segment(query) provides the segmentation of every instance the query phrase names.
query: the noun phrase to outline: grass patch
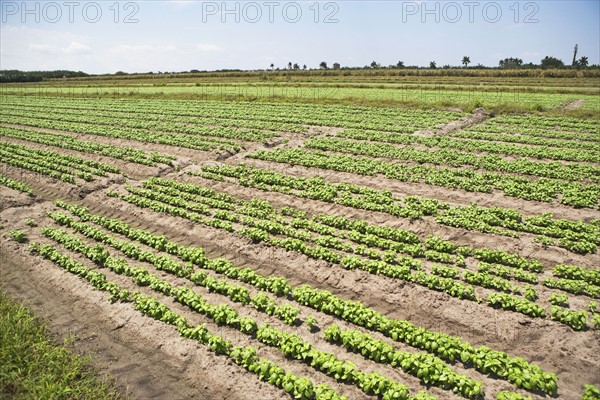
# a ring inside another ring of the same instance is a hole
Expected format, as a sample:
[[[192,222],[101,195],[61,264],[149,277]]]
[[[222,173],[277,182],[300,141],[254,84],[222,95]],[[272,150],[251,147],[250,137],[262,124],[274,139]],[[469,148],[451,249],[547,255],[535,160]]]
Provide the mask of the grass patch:
[[[0,398],[21,399],[126,399],[110,382],[96,376],[90,364],[90,358],[78,356],[66,347],[53,344],[52,339],[44,326],[23,305],[16,303],[0,290]]]

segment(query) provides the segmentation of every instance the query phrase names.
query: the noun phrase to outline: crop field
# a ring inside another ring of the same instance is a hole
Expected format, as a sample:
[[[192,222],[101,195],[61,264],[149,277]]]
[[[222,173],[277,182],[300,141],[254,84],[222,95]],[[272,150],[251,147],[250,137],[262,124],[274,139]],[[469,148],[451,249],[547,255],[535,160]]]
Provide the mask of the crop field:
[[[291,86],[280,83],[244,83],[219,77],[219,82],[192,79],[172,85],[120,84],[74,80],[45,85],[3,85],[0,98],[0,246],[2,287],[42,311],[59,335],[76,334],[81,352],[94,352],[99,368],[114,377],[118,388],[136,398],[357,400],[500,399],[599,399],[600,395],[600,129],[598,84],[568,86],[568,78],[533,93],[508,88],[498,91],[453,87],[449,77],[443,88],[399,89],[407,81],[379,84],[375,78],[346,87],[324,79]]]
[[[597,111],[600,107],[598,89],[594,87],[564,88],[553,88],[550,92],[533,85],[521,86],[509,86],[495,85],[482,87],[479,83],[454,87],[444,84],[430,85],[390,84],[371,85],[363,83],[351,85],[336,83],[299,82],[292,84],[284,82],[278,84],[273,82],[261,83],[206,82],[193,84],[183,82],[173,83],[167,81],[152,84],[144,83],[136,83],[123,86],[114,83],[108,84],[60,86],[45,86],[37,87],[33,85],[22,87],[17,86],[2,88],[3,93],[29,95],[96,96],[104,96],[131,97],[146,96],[180,98],[198,98],[208,100],[255,100],[274,99],[291,102],[351,102],[415,105],[429,107],[439,104],[449,107],[508,107],[519,110],[532,111],[547,111],[576,100],[583,100],[582,109]]]

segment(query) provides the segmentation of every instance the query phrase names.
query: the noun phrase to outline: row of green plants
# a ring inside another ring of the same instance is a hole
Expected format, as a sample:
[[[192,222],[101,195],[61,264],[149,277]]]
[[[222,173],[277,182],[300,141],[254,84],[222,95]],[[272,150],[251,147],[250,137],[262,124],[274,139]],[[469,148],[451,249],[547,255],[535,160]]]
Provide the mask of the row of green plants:
[[[560,278],[576,280],[580,280],[592,285],[600,286],[600,270],[596,269],[586,268],[578,266],[565,264],[557,264],[552,270],[552,274],[557,277]]]
[[[21,104],[26,101],[30,104],[56,105],[70,108],[78,107],[108,110],[115,110],[134,113],[146,112],[184,116],[199,116],[229,119],[255,120],[302,125],[329,126],[344,128],[370,129],[387,131],[406,132],[429,128],[458,119],[466,115],[465,113],[400,108],[318,104],[216,101],[141,99],[76,98],[7,96],[2,101]]]
[[[487,302],[491,307],[518,312],[529,316],[533,318],[546,318],[546,313],[545,309],[527,298],[523,299],[510,294],[493,292],[488,295]]]
[[[517,254],[495,249],[483,248],[476,249],[468,246],[460,246],[453,242],[445,240],[437,236],[429,236],[423,241],[412,231],[403,229],[371,224],[363,220],[325,214],[316,214],[311,217],[305,212],[289,207],[282,208],[279,212],[268,203],[256,200],[247,202],[226,194],[199,185],[158,178],[151,178],[143,183],[144,187],[157,193],[169,193],[174,197],[180,197],[189,201],[198,202],[209,207],[243,214],[257,218],[268,219],[269,224],[258,227],[276,232],[282,232],[286,227],[276,227],[276,224],[289,224],[295,228],[302,228],[326,236],[332,236],[329,243],[335,243],[335,237],[349,239],[359,244],[407,254],[414,257],[425,257],[437,253],[443,253],[454,256],[458,265],[466,257],[473,257],[478,260],[490,263],[500,264],[522,270],[538,273],[543,270],[543,264],[538,260],[523,257]],[[215,217],[232,220],[236,222],[242,221],[239,217],[231,216],[231,214],[215,213]],[[303,238],[307,237],[287,230],[295,237]],[[140,195],[150,193],[133,190]],[[292,217],[291,222],[284,217]]]
[[[0,185],[28,194],[29,196],[33,196],[33,192],[31,188],[26,184],[22,182],[12,179],[4,175],[0,174]]]
[[[36,110],[48,112],[58,111],[62,113],[66,112],[83,111],[87,114],[100,117],[127,117],[132,120],[141,120],[161,122],[176,122],[195,125],[216,126],[253,129],[273,131],[280,131],[302,133],[308,130],[304,124],[269,121],[264,121],[259,119],[243,118],[232,118],[226,115],[213,116],[207,115],[183,115],[170,110],[155,108],[151,110],[146,107],[142,113],[138,108],[122,106],[99,109],[90,100],[87,104],[70,102],[63,99],[53,99],[51,106],[46,103],[32,102],[28,102],[22,102],[12,101],[8,103],[3,103],[5,107],[18,110],[25,106]]]
[[[320,248],[326,247],[362,255],[378,260],[383,259],[389,262],[402,264],[406,262],[415,263],[409,259],[396,257],[395,251],[406,253],[412,256],[423,257],[437,261],[453,261],[452,256],[432,250],[425,250],[420,244],[417,236],[405,230],[370,225],[362,221],[353,221],[340,217],[334,217],[323,215],[316,216],[311,220],[304,218],[294,218],[290,223],[272,210],[267,211],[263,210],[257,215],[256,209],[245,210],[241,207],[239,213],[248,214],[259,218],[241,216],[225,211],[214,212],[215,218],[240,223],[249,227],[239,232],[250,237],[255,241],[267,240],[271,234],[288,236],[292,240],[278,243],[289,250],[303,251],[308,255],[313,255],[311,249],[303,243],[308,240],[317,242],[317,250],[329,261],[339,263],[342,257],[335,253],[327,252]],[[139,197],[133,198],[127,194],[123,199],[147,207],[172,213],[186,217],[187,211],[181,211],[180,206],[195,211],[199,208],[193,204],[188,206],[186,201],[180,199],[174,186],[180,185],[176,181],[152,180],[154,182],[145,186],[151,188],[156,183],[166,183],[169,195],[155,193],[156,186],[152,189],[143,190],[127,187],[128,191]],[[153,200],[167,202],[169,207],[177,206],[177,211],[163,208]],[[340,238],[350,240],[361,245],[354,247],[340,241]],[[373,246],[389,250],[383,254],[372,249]],[[194,190],[193,185],[183,184],[183,190]],[[468,254],[468,248],[463,248],[461,254]],[[308,231],[316,232],[320,235],[315,237]],[[487,252],[477,252],[484,258]],[[237,205],[244,205],[243,201],[237,200]],[[331,230],[332,226],[343,231]],[[420,267],[420,262],[412,267]],[[206,208],[200,209],[206,213]]]
[[[517,357],[511,357],[505,353],[493,350],[485,346],[476,348],[458,338],[446,334],[433,332],[423,328],[416,327],[409,322],[390,319],[356,301],[343,300],[327,291],[312,288],[308,286],[301,286],[293,290],[293,295],[295,300],[304,305],[337,317],[362,327],[379,332],[392,339],[429,352],[449,362],[461,362],[467,367],[471,367],[482,373],[508,380],[520,388],[535,391],[541,391],[550,395],[555,394],[557,389],[557,378],[555,374],[544,371],[537,365],[527,363],[524,359]]]
[[[302,133],[306,131],[306,126],[290,123],[281,122],[263,121],[255,119],[232,119],[223,117],[182,115],[156,110],[146,110],[142,113],[137,110],[99,110],[91,106],[81,106],[75,107],[69,104],[48,106],[38,105],[29,105],[28,107],[36,111],[45,112],[56,112],[62,115],[75,115],[84,111],[92,117],[105,118],[113,123],[116,119],[131,122],[147,121],[147,123],[132,127],[144,127],[157,130],[169,130],[168,127],[173,127],[177,124],[183,127],[195,126],[200,127],[217,127],[243,129],[237,139],[261,142],[276,136],[275,132],[289,132]],[[189,132],[213,136],[215,132],[211,130],[204,131],[194,130]],[[6,108],[18,111],[21,105],[10,105]],[[233,132],[227,131],[233,135],[229,138],[236,138]]]
[[[588,141],[600,142],[600,131],[595,120],[591,119],[556,116],[551,116],[529,115],[524,116],[514,115],[502,115],[488,120],[481,124],[468,128],[469,131],[500,133],[504,132],[539,137],[574,139]]]
[[[420,353],[416,354],[404,351],[397,350],[391,345],[383,341],[373,339],[371,335],[355,330],[342,330],[338,325],[332,324],[324,332],[325,340],[338,345],[342,345],[349,351],[360,354],[366,358],[377,362],[391,365],[419,378],[426,384],[440,387],[443,389],[450,390],[467,398],[477,398],[484,395],[481,382],[472,379],[464,375],[457,373],[449,367],[447,363],[434,356],[427,353]]]
[[[382,212],[401,217],[415,219],[425,216],[435,216],[437,222],[450,226],[496,234],[517,237],[522,232],[535,234],[538,240],[544,239],[544,243],[570,248],[581,243],[583,249],[594,249],[600,242],[600,228],[598,224],[554,218],[550,213],[529,217],[524,216],[516,210],[497,207],[481,207],[474,204],[470,206],[453,206],[448,203],[435,199],[412,196],[396,197],[389,191],[344,183],[336,184],[319,177],[307,178],[298,177],[243,165],[221,165],[219,166],[203,166],[201,172],[189,172],[190,175],[197,175],[210,180],[226,180],[243,186],[282,193],[356,208]]]
[[[75,156],[67,155],[51,151],[34,149],[26,146],[7,142],[2,142],[2,148],[0,148],[0,161],[6,164],[31,171],[70,183],[75,184],[75,176],[88,182],[93,181],[95,176],[106,177],[108,172],[113,173],[121,173],[116,167]]]
[[[502,142],[560,148],[571,149],[580,149],[588,151],[600,151],[600,143],[591,141],[581,141],[574,135],[568,139],[564,138],[549,138],[534,136],[522,135],[517,132],[512,134],[504,133],[492,133],[472,131],[462,131],[451,134],[451,136],[457,138],[462,138],[478,140],[483,140],[493,142]]]
[[[45,128],[78,133],[107,137],[117,139],[126,139],[140,142],[174,146],[204,151],[221,150],[233,149],[237,152],[243,148],[239,142],[211,137],[203,137],[195,135],[170,133],[166,132],[156,132],[147,130],[113,126],[100,125],[86,121],[84,122],[64,122],[45,118],[23,117],[8,115],[0,115],[0,122],[40,128]]]
[[[146,119],[144,115],[139,115],[137,119],[129,115],[121,117],[87,112],[83,116],[79,110],[68,112],[61,110],[55,110],[50,114],[43,110],[29,109],[26,111],[11,109],[7,109],[4,113],[11,116],[22,117],[24,118],[29,117],[39,119],[48,119],[54,121],[80,123],[92,123],[95,125],[101,125],[137,129],[153,132],[168,132],[188,134],[199,136],[206,136],[209,141],[212,138],[223,138],[250,141],[263,142],[277,135],[269,131],[261,131],[257,129],[247,129],[232,127],[221,126],[217,127],[200,125],[200,126],[190,124],[179,120],[171,122],[163,121],[157,122]]]
[[[567,279],[561,278],[548,277],[543,280],[542,283],[545,287],[561,290],[578,295],[585,295],[594,298],[600,298],[600,286],[594,285],[582,280]]]
[[[375,331],[380,332],[393,339],[428,352],[450,362],[462,362],[484,373],[490,373],[506,378],[509,374],[509,369],[519,365],[519,371],[529,376],[520,387],[533,386],[536,391],[538,386],[530,382],[542,379],[551,383],[543,386],[552,391],[551,387],[556,387],[556,376],[543,371],[539,367],[529,364],[523,359],[510,357],[505,353],[495,351],[485,347],[476,348],[466,343],[459,338],[417,327],[406,321],[391,320],[360,302],[341,299],[327,291],[317,289],[304,285],[292,289],[286,284],[280,294],[290,294],[295,301],[318,311],[337,316],[347,322]],[[186,247],[169,242],[164,236],[157,236],[141,230],[132,228],[122,221],[108,218],[89,213],[87,209],[59,201],[57,205],[84,220],[94,222],[105,228],[126,236],[134,240],[143,241],[162,251],[169,249],[170,254],[187,254]],[[200,257],[197,264],[210,266],[212,262]],[[501,367],[491,367],[494,357],[499,358]],[[234,273],[225,272],[226,275],[235,279]],[[262,279],[275,279],[275,282],[281,282],[279,278],[271,277]],[[220,259],[231,268],[235,268],[225,261]],[[199,253],[198,248],[189,248]],[[259,283],[257,287],[264,286]],[[251,282],[257,282],[256,278]]]
[[[86,246],[78,239],[67,235],[62,231],[46,228],[41,232],[69,249],[80,252],[85,256],[98,265],[106,267],[115,273],[130,276],[137,285],[146,286],[167,296],[172,296],[176,301],[209,318],[219,325],[228,326],[255,338],[260,342],[281,350],[286,357],[302,361],[319,371],[331,376],[337,375],[340,368],[348,371],[347,376],[335,378],[339,381],[355,385],[368,394],[380,395],[384,399],[409,399],[409,392],[407,387],[377,373],[364,373],[356,368],[353,364],[340,361],[333,354],[320,351],[297,335],[284,332],[267,324],[259,325],[252,317],[243,317],[233,308],[224,304],[213,305],[205,300],[202,296],[185,286],[175,286],[150,274],[142,267],[130,267],[121,259],[115,259],[109,256],[107,251],[99,246]],[[217,352],[224,353],[218,347]],[[179,325],[175,319],[175,324]]]
[[[117,146],[109,144],[90,141],[80,140],[72,136],[66,134],[46,132],[44,131],[0,126],[0,136],[8,137],[51,146],[114,158],[128,161],[144,165],[154,166],[159,163],[171,165],[175,157],[170,155],[162,154],[155,152],[147,152],[127,146]]]
[[[294,231],[271,221],[258,222],[254,218],[244,217],[244,224],[253,226],[230,230],[249,237],[254,243],[263,242],[267,244],[304,254],[311,258],[323,260],[340,265],[347,269],[359,268],[374,274],[384,275],[392,278],[405,280],[434,290],[441,291],[451,296],[461,299],[478,300],[473,287],[469,285],[465,285],[453,279],[427,273],[423,271],[411,272],[415,265],[412,259],[408,257],[391,264],[385,261],[369,260],[352,256],[342,257],[342,255],[319,244],[312,246],[306,244],[307,236],[297,235],[300,239],[294,237],[278,238],[276,235]],[[470,280],[473,284],[498,290],[504,289],[505,282],[512,289],[512,285],[508,281],[486,274],[468,272],[465,280],[476,274],[478,278]],[[143,207],[147,207],[162,212],[170,212],[160,206],[160,202],[135,195],[122,195],[121,199]],[[545,317],[545,312],[532,313],[529,308],[544,310],[539,306],[531,302],[514,297],[515,301],[527,303],[527,307],[521,307],[503,306],[502,308],[534,317]],[[481,249],[475,252],[478,257],[493,261],[497,261],[507,255],[493,250]],[[522,260],[522,258],[514,259],[508,255],[507,262]],[[182,211],[177,211],[173,215],[186,217]],[[274,235],[262,228],[275,231]],[[488,301],[489,306],[495,305]],[[181,210],[178,206],[175,210]],[[323,242],[318,243],[327,244]]]
[[[361,269],[369,272],[407,281],[462,299],[479,301],[472,285],[465,285],[457,281],[458,277],[470,284],[502,292],[521,294],[521,289],[507,280],[484,272],[466,271],[462,274],[455,273],[451,275],[438,272],[445,267],[435,266],[431,274],[421,270],[421,263],[409,257],[397,257],[396,253],[388,251],[382,254],[370,248],[374,246],[386,248],[390,240],[372,234],[364,236],[363,232],[370,231],[384,236],[392,232],[406,232],[392,228],[372,226],[362,221],[354,221],[339,217],[320,215],[314,219],[336,228],[341,228],[350,231],[344,234],[326,229],[321,225],[297,217],[307,217],[303,213],[288,207],[286,213],[296,216],[289,227],[269,204],[254,200],[255,205],[260,211],[258,217],[268,219],[263,220],[245,216],[237,216],[226,211],[215,212],[215,217],[246,225],[241,228],[234,228],[232,224],[228,230],[248,237],[255,243],[261,242],[339,265],[347,269]],[[528,260],[516,255],[493,249],[471,249],[464,247],[452,249],[452,244],[439,238],[431,237],[427,246],[448,251],[461,252],[460,257],[471,256],[488,263],[509,265],[520,270],[516,274],[530,279],[536,275],[523,271],[528,269],[539,273],[544,267],[538,260]],[[534,302],[538,295],[529,296],[525,288],[525,299],[510,295],[500,296],[488,296],[487,305],[525,314],[533,318],[546,318],[546,311]],[[159,206],[161,201],[149,200],[145,195],[168,202],[171,196],[150,194],[149,190],[140,190],[128,188],[136,193],[133,197],[124,194],[120,198],[138,205],[169,213]],[[176,188],[194,192],[205,192],[214,197],[216,192],[199,186],[154,178],[151,185],[164,185],[172,194],[176,194]],[[430,250],[420,253],[420,256],[439,261],[444,253]],[[331,234],[370,246],[361,245],[354,247],[344,244],[336,237]],[[317,232],[322,236],[314,238],[310,233],[293,229],[299,227],[306,228],[314,224],[310,231]],[[340,250],[366,256],[372,260],[340,254],[335,250]],[[249,205],[244,202],[231,198],[242,210]],[[186,202],[175,196],[175,204],[185,207]],[[400,236],[400,242],[412,241],[405,236]],[[565,318],[556,320],[571,326]],[[180,210],[173,215],[186,217]],[[256,215],[256,208],[249,214]],[[436,258],[431,257],[428,253],[436,254]],[[278,235],[288,236],[281,240]],[[311,241],[317,245],[306,244]],[[214,222],[208,225],[215,226]]]
[[[538,143],[536,147],[493,141],[493,135],[489,135],[489,141],[481,140],[477,135],[447,136],[425,136],[361,130],[346,130],[336,134],[336,138],[311,139],[305,142],[305,146],[323,150],[337,147],[339,151],[357,154],[394,158],[421,163],[425,162],[439,165],[462,166],[471,166],[476,169],[526,174],[543,177],[572,180],[584,178],[596,182],[600,181],[598,168],[587,164],[530,161],[528,158],[581,162],[599,162],[598,151],[600,146],[592,143],[574,148],[563,146],[556,148]],[[503,156],[513,156],[524,157],[509,161],[495,154]],[[420,150],[411,148],[415,145],[437,149]],[[397,147],[392,144],[401,144],[405,147]],[[473,153],[490,153],[482,156]],[[537,141],[543,142],[544,138]]]
[[[98,229],[83,223],[77,223],[64,214],[54,213],[49,216],[62,225],[66,225],[78,232],[97,241],[108,245],[121,251],[127,256],[136,260],[149,263],[159,270],[184,278],[199,286],[204,287],[208,290],[229,297],[232,301],[247,305],[251,305],[260,311],[276,317],[289,325],[294,325],[297,321],[299,310],[288,304],[280,305],[264,293],[260,293],[254,296],[243,286],[231,284],[224,280],[215,278],[202,271],[194,271],[193,264],[183,265],[166,256],[158,256],[152,252],[144,251],[137,245],[122,241],[105,233]],[[80,240],[70,236],[66,232],[47,227],[42,230],[42,234],[62,244],[69,244],[69,249],[81,252],[88,251],[89,247]]]
[[[250,268],[238,268],[225,259],[208,259],[202,248],[198,247],[180,245],[167,239],[164,235],[156,235],[145,230],[132,227],[124,221],[113,219],[90,213],[86,208],[58,200],[55,204],[59,207],[64,209],[73,215],[79,217],[82,221],[91,222],[108,230],[155,249],[179,257],[182,261],[191,263],[196,267],[213,271],[232,279],[252,285],[258,289],[270,292],[278,296],[285,296],[291,293],[291,287],[285,278],[279,277],[264,277],[258,274]],[[60,224],[71,227],[77,226],[73,219],[60,213],[52,213],[48,215]]]
[[[51,261],[67,271],[74,274],[87,281],[96,288],[109,293],[111,301],[132,302],[135,308],[143,314],[157,320],[175,326],[182,337],[198,341],[219,355],[227,356],[238,365],[255,374],[262,380],[284,390],[296,399],[307,400],[342,400],[346,398],[338,394],[329,386],[325,384],[315,385],[309,379],[287,372],[282,368],[269,360],[259,359],[255,349],[251,347],[243,347],[234,346],[220,336],[213,334],[203,325],[194,326],[183,317],[172,311],[164,304],[139,292],[131,292],[106,279],[106,275],[83,265],[64,255],[52,246],[46,244],[32,243],[29,248],[31,252]]]
[[[14,143],[3,142],[3,150],[7,150],[9,149],[16,155],[24,156],[29,154],[31,158],[34,158],[46,156],[55,156],[52,161],[57,165],[61,165],[69,167],[73,167],[78,164],[81,170],[95,175],[105,177],[107,173],[111,173],[116,174],[121,173],[117,167],[101,162],[67,154],[63,154],[45,150],[37,149]]]
[[[482,261],[478,265],[478,271],[498,276],[503,278],[510,279],[514,279],[523,282],[534,284],[538,284],[538,277],[535,273],[531,273],[520,269],[512,268],[507,267],[502,265],[496,264],[487,263]]]
[[[303,149],[289,149],[282,148],[271,151],[260,150],[246,157],[267,161],[345,172],[368,176],[383,175],[388,178],[408,182],[421,182],[431,185],[465,190],[471,192],[492,193],[493,190],[499,190],[508,196],[531,200],[546,202],[552,202],[559,198],[561,203],[578,208],[586,207],[591,208],[597,208],[600,197],[600,185],[541,178],[534,180],[523,177],[489,172],[483,173],[462,169],[438,168],[430,166],[420,165],[411,166],[379,160],[368,157],[360,157],[344,154],[336,154],[313,150]]]
[[[476,300],[475,292],[472,287],[463,285],[451,279],[442,278],[420,271],[414,274],[409,271],[413,268],[420,268],[420,264],[409,257],[398,258],[394,253],[381,254],[363,246],[359,246],[355,248],[343,246],[336,237],[326,237],[321,236],[323,240],[314,240],[317,244],[313,247],[305,242],[311,238],[310,234],[306,234],[294,228],[272,220],[264,221],[248,217],[240,218],[232,215],[226,217],[227,222],[233,220],[247,226],[236,231],[240,234],[246,236],[255,242],[265,242],[271,245],[302,253],[312,258],[325,260],[332,263],[339,264],[348,269],[360,268],[375,274],[381,274],[391,277],[405,280],[425,286],[431,289],[442,291],[456,297]],[[137,196],[143,196],[133,198],[129,195],[125,195],[122,199],[143,207],[147,207],[169,213],[169,209],[162,208],[155,201],[170,201],[170,196],[152,194],[148,190],[144,191],[127,188]],[[371,241],[369,236],[360,232],[352,232],[347,236],[352,240],[372,246],[374,241],[381,246],[385,246],[386,241],[373,235]],[[376,259],[371,261],[351,256],[344,257],[335,251],[326,248],[331,247],[337,250],[350,251],[354,253],[363,254]],[[185,202],[175,197],[175,201],[171,201],[170,207],[185,207]],[[500,280],[489,276],[485,281],[476,283],[485,287],[485,283],[491,280]],[[387,228],[378,228],[384,231],[398,232],[398,230]],[[224,211],[219,214],[214,213],[216,218],[223,218]],[[173,215],[186,217],[180,210]],[[275,235],[286,235],[285,239],[280,239]],[[423,252],[420,256],[426,256],[428,252]],[[437,252],[429,251],[429,253],[437,254]],[[488,253],[482,252],[482,257]],[[339,220],[341,217],[333,217]]]

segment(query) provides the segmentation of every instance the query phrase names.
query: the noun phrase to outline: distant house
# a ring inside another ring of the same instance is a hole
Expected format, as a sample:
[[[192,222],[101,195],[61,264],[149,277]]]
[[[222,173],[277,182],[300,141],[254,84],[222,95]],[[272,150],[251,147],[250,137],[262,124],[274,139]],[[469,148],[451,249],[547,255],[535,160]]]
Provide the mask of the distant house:
[[[333,69],[340,69],[340,64],[338,63],[333,63]]]

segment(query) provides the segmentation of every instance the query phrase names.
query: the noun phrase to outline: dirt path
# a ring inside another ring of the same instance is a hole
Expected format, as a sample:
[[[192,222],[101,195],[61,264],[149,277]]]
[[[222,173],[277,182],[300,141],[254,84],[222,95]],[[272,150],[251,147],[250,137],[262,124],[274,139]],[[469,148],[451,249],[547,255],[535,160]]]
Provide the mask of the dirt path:
[[[579,100],[574,100],[560,106],[559,109],[566,110],[570,110],[577,109],[583,107],[585,100],[583,99],[577,99]]]

